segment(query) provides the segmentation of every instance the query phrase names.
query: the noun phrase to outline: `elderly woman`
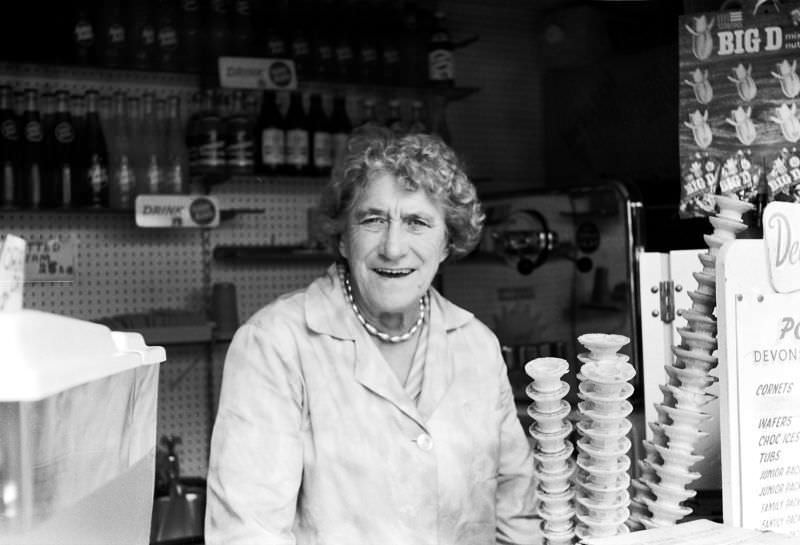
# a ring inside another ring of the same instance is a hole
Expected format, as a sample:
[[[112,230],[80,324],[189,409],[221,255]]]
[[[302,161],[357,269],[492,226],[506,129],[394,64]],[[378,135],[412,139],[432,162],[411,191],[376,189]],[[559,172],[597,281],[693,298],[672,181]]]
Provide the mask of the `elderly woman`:
[[[218,413],[211,444],[205,540],[207,544],[443,545],[536,544],[543,542],[535,509],[532,453],[518,418],[496,336],[470,313],[445,300],[431,285],[440,263],[469,253],[479,238],[483,217],[476,193],[450,149],[437,137],[422,135],[395,136],[380,132],[351,138],[345,159],[322,196],[325,225],[342,259],[305,289],[283,296],[259,311],[235,334],[226,358]]]

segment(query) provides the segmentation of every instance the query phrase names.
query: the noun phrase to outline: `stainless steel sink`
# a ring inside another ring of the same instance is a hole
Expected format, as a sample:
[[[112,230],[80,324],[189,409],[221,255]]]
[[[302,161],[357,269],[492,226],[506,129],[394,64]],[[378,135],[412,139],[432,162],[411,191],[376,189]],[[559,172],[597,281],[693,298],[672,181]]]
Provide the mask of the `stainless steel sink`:
[[[191,538],[199,538],[198,542],[202,543],[206,500],[205,482],[201,479],[180,478],[177,486],[172,487],[169,495],[156,497],[154,501],[150,540],[152,544],[177,540],[185,540]]]

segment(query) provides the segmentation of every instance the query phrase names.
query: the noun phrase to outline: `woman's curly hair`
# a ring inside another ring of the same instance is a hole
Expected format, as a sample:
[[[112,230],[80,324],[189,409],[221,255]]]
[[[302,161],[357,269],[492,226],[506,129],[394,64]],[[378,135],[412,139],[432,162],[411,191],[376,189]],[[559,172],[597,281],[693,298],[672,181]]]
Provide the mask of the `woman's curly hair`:
[[[348,139],[347,151],[341,163],[335,166],[331,179],[323,191],[320,207],[319,229],[333,251],[338,252],[339,240],[346,227],[348,214],[363,192],[368,182],[384,174],[392,175],[410,191],[421,189],[434,201],[441,205],[444,213],[448,243],[448,259],[456,259],[469,253],[478,243],[485,217],[474,186],[469,180],[453,150],[437,136],[425,134],[410,134],[398,136],[387,130],[375,128],[356,132]]]

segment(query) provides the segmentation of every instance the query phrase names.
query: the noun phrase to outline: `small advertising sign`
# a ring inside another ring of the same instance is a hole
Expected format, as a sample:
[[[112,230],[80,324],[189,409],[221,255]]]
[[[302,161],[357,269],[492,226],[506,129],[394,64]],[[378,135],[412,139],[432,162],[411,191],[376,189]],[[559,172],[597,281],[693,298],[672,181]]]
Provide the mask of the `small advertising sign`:
[[[208,196],[164,195],[138,195],[135,202],[135,213],[136,225],[140,227],[171,228],[196,227],[215,227],[219,225],[220,217],[219,205],[216,198]]]
[[[70,282],[74,280],[76,272],[77,243],[75,237],[71,235],[67,235],[47,240],[28,240],[27,245],[27,252],[25,258],[25,277],[27,282]]]
[[[4,239],[0,240],[0,312],[21,310],[23,302],[23,292],[25,249],[26,244],[24,240],[12,235],[6,235]]]
[[[773,202],[766,207],[763,221],[764,235],[767,245],[770,276],[773,288],[780,293],[788,293],[800,290],[800,204],[790,203]]]
[[[220,83],[223,88],[292,90],[298,87],[294,62],[289,59],[241,57],[220,57],[218,66]]]

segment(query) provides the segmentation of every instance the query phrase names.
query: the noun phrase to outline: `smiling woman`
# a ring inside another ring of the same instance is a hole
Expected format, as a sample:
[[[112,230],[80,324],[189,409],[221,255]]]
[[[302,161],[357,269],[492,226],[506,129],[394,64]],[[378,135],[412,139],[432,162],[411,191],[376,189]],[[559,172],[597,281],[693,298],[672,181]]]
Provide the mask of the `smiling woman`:
[[[381,130],[354,136],[323,195],[324,228],[341,259],[306,289],[281,297],[255,314],[235,335],[226,358],[219,407],[211,445],[205,539],[208,544],[255,543],[439,544],[482,545],[493,543],[528,545],[541,543],[531,449],[519,422],[497,338],[471,314],[447,301],[430,285],[442,261],[467,254],[477,244],[484,217],[475,191],[450,148],[436,137],[421,134],[399,137]]]

